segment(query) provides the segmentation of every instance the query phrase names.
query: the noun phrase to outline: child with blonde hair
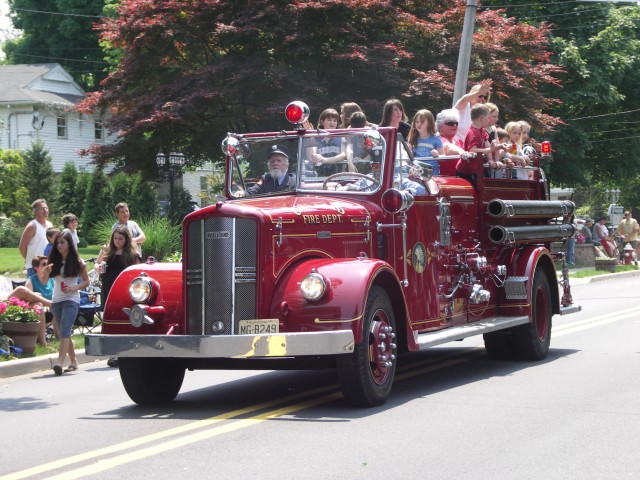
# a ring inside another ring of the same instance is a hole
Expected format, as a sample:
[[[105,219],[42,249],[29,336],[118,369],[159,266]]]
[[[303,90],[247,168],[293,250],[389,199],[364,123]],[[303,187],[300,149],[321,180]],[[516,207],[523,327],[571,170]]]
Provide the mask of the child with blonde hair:
[[[411,146],[415,157],[435,158],[444,153],[443,143],[439,135],[437,135],[435,121],[433,114],[428,109],[421,109],[414,115],[410,131],[408,137],[408,142]],[[424,160],[433,167],[433,175],[439,175],[439,164],[437,160]]]

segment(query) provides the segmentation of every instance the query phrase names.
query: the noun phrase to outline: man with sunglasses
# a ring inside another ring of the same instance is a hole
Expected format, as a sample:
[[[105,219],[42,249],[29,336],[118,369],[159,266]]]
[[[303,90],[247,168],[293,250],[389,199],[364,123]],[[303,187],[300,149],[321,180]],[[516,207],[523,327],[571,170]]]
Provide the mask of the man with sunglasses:
[[[467,94],[463,96],[454,103],[454,108],[458,110],[460,114],[460,117],[458,129],[456,135],[463,143],[468,130],[471,125],[471,109],[475,104],[486,103],[490,99],[492,80],[490,79],[485,79],[478,84],[474,85]]]
[[[632,218],[630,211],[624,211],[624,219],[619,223],[617,231],[619,235],[623,237],[625,246],[628,242],[635,249],[637,245],[638,241],[638,237],[640,234],[640,227],[636,219]]]

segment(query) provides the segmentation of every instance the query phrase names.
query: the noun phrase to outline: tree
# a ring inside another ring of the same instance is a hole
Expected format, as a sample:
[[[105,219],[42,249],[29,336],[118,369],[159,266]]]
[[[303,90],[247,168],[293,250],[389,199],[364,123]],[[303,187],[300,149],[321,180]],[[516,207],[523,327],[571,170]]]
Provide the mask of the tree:
[[[391,96],[403,97],[408,110],[427,105],[434,111],[450,106],[465,2],[459,1],[452,7],[445,1],[399,2],[384,0],[331,0],[323,2],[303,2],[291,0],[217,0],[148,2],[141,0],[123,0],[115,17],[104,19],[100,26],[102,43],[120,54],[101,91],[92,93],[78,108],[81,112],[110,113],[104,126],[121,135],[119,144],[96,146],[89,151],[99,163],[122,158],[126,167],[156,174],[155,154],[161,146],[166,150],[172,145],[184,152],[192,165],[221,158],[217,143],[210,138],[223,138],[227,131],[279,130],[287,127],[282,114],[284,106],[294,98],[304,98],[316,112],[346,101],[357,101],[377,123],[384,101]],[[555,101],[539,95],[544,84],[555,84],[557,68],[549,63],[544,26],[529,27],[489,11],[479,14],[471,81],[491,76],[496,79],[496,89],[505,112],[549,125],[555,120],[541,110]],[[524,109],[521,105],[532,105],[534,100],[538,110]]]
[[[4,46],[8,62],[14,64],[45,63],[60,63],[84,89],[94,89],[106,75],[105,70],[108,65],[103,59],[104,55],[99,45],[98,34],[93,28],[94,23],[98,22],[102,15],[106,0],[10,0],[10,7],[14,27],[24,32],[20,38],[7,41]]]
[[[93,242],[100,241],[93,230],[93,226],[97,224],[100,219],[113,209],[111,197],[111,191],[105,175],[102,169],[96,168],[90,177],[89,183],[87,188],[83,210],[83,218],[82,222],[83,230],[83,237],[89,242]]]
[[[78,174],[77,170],[73,162],[70,161],[65,163],[65,164],[58,180],[56,205],[60,212],[67,213],[73,213],[80,219],[82,215],[82,202],[77,199],[76,185]],[[83,196],[81,200],[85,200]]]
[[[32,215],[29,198],[29,194],[26,188],[22,186],[24,167],[24,158],[17,150],[0,150],[0,212],[6,216],[14,218],[18,224],[21,224]]]
[[[129,204],[133,215],[138,216],[143,216],[147,218],[158,216],[159,212],[159,202],[155,186],[144,179],[142,175],[139,173],[133,177],[131,192],[131,203]]]
[[[130,205],[134,205],[137,203],[132,198],[132,186],[135,180],[131,175],[124,172],[119,172],[111,177],[110,181],[113,194],[112,203],[114,208],[117,203],[124,202]]]
[[[39,198],[51,199],[54,198],[54,181],[52,163],[51,165],[52,158],[43,141],[39,139],[32,143],[30,147],[23,152],[24,161],[23,172],[22,171],[23,184],[27,189],[32,200]]]

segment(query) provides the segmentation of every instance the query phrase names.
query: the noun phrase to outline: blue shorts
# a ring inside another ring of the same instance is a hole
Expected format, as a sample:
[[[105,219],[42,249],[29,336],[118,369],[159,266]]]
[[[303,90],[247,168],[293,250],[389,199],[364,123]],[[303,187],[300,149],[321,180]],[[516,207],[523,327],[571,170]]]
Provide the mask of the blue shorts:
[[[69,300],[57,302],[51,304],[51,310],[54,316],[54,320],[59,326],[61,338],[70,338],[74,324],[79,312],[79,303]]]

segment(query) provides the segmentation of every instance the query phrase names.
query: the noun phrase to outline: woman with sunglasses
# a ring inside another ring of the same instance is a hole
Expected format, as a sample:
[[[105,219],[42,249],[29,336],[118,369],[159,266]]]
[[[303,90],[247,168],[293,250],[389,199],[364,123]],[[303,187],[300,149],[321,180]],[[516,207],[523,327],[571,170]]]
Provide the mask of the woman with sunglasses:
[[[463,142],[471,123],[471,108],[478,103],[485,103],[490,100],[492,80],[490,79],[485,79],[478,84],[474,85],[467,94],[463,96],[454,104],[454,108],[458,110],[460,114],[460,118],[457,136]]]
[[[463,143],[456,135],[459,128],[459,112],[453,108],[444,110],[437,114],[436,119],[436,126],[442,141],[444,155],[459,155],[464,153]]]

